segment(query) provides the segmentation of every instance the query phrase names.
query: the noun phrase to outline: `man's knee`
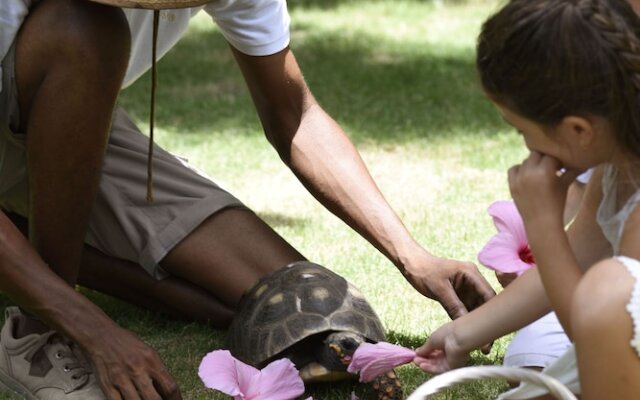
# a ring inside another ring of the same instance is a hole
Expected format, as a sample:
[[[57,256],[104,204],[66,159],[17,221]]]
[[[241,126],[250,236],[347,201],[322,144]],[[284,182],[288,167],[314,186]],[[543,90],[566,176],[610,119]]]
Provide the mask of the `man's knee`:
[[[37,18],[36,23],[42,24],[41,28],[47,28],[48,35],[42,35],[43,30],[39,32],[43,39],[52,38],[58,42],[52,44],[59,46],[58,49],[68,51],[72,53],[80,51],[102,52],[107,51],[118,51],[127,55],[123,50],[128,50],[130,35],[128,25],[122,9],[108,6],[85,0],[45,0],[37,6],[27,18],[28,22],[32,17]]]
[[[96,67],[106,71],[115,70],[115,75],[123,74],[127,66],[130,48],[130,35],[127,21],[121,9],[107,6],[85,0],[44,0],[29,13],[17,40],[16,67],[18,77],[22,66],[33,65],[36,61],[41,68],[54,67],[61,64],[71,69],[77,66],[80,71],[90,71]]]
[[[109,66],[120,69],[124,72],[128,63],[130,48],[130,37],[129,27],[123,12],[120,8],[107,6],[84,0],[66,0],[70,6],[71,10],[66,17],[66,23],[67,29],[63,31],[64,35],[65,54],[69,56],[79,55],[84,63],[92,59],[104,66]]]
[[[128,63],[131,38],[127,21],[121,9],[102,5],[86,0],[45,0],[30,11],[21,29],[16,42],[15,73],[22,129],[30,117],[35,96],[39,93],[43,83],[48,82],[51,90],[60,90],[66,88],[81,97],[82,92],[95,93],[97,89],[107,98],[115,98],[120,89]]]

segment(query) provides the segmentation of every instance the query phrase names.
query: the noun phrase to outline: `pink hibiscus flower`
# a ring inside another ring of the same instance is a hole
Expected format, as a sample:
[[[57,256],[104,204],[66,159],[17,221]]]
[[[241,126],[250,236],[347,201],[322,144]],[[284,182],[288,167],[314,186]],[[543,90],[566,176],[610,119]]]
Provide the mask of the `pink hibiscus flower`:
[[[492,217],[498,233],[490,239],[478,255],[478,260],[485,266],[494,270],[505,273],[516,273],[519,275],[528,269],[535,266],[533,255],[529,247],[523,222],[521,217],[513,201],[496,201],[488,207],[488,212]]]
[[[217,350],[205,355],[199,367],[198,374],[206,387],[220,391],[230,396],[235,400],[292,400],[303,394],[305,390],[303,381],[293,363],[288,359],[284,358],[271,363],[261,370],[259,370],[236,359],[226,350]]]
[[[347,371],[351,373],[360,373],[360,382],[368,382],[400,365],[412,362],[416,355],[414,350],[384,342],[379,342],[375,344],[367,343],[361,344],[356,350]]]

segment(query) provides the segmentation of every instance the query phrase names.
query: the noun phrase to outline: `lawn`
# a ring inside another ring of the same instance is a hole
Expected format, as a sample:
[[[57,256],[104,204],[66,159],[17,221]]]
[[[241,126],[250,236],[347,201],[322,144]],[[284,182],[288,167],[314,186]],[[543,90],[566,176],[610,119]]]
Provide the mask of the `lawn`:
[[[506,168],[523,159],[526,153],[520,138],[504,124],[479,89],[474,70],[474,41],[482,22],[498,5],[494,0],[291,0],[292,34],[291,46],[318,101],[343,127],[355,143],[381,189],[417,240],[436,255],[477,262],[476,255],[495,230],[486,209],[492,201],[509,197],[506,181]],[[194,165],[219,180],[305,255],[339,273],[357,285],[375,308],[387,329],[389,341],[410,347],[420,346],[432,331],[449,319],[439,304],[416,293],[387,259],[317,203],[286,168],[264,138],[248,94],[224,40],[206,15],[196,17],[185,40],[159,63],[156,140],[166,148],[189,159]],[[181,386],[184,399],[222,399],[226,397],[205,389],[196,374],[199,361],[207,352],[225,346],[225,332],[212,330],[200,324],[175,321],[128,305],[101,294],[80,289],[123,326],[133,331],[157,349]],[[120,102],[146,130],[148,116],[149,76],[122,92]],[[506,387],[503,381],[484,381],[461,385],[433,399],[492,399]],[[345,400],[360,387],[350,382],[308,387],[307,394],[319,400]],[[471,364],[500,364],[508,340],[497,340],[489,356],[474,352]],[[410,365],[398,369],[408,393],[430,377]],[[497,288],[497,282],[489,271],[480,266],[488,280]],[[0,296],[0,306],[11,302]]]

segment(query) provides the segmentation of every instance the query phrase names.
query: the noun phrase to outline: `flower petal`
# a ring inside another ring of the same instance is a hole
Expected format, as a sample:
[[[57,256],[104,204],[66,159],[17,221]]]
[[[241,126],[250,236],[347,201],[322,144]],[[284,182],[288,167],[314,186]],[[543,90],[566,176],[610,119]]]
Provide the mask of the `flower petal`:
[[[285,358],[274,361],[261,370],[260,379],[260,396],[255,398],[261,400],[292,400],[303,394],[305,390],[303,382],[299,375],[298,371],[289,359]]]
[[[356,349],[351,362],[347,369],[348,372],[353,373],[360,372],[360,382],[368,382],[400,365],[411,362],[415,356],[415,351],[401,346],[395,345],[385,342],[379,342],[375,344],[367,343],[362,344]]]
[[[235,359],[228,350],[217,350],[207,354],[202,360],[198,370],[198,374],[206,387],[220,391],[230,396],[244,396],[246,382],[250,381],[251,377],[259,374],[258,370]]]
[[[521,217],[514,202],[509,200],[499,200],[501,201],[496,201],[489,206],[488,211],[489,215],[492,217],[498,232],[510,232],[515,239],[520,243],[527,243],[526,233],[524,229],[524,225]]]
[[[512,236],[506,232],[502,232],[492,237],[489,241],[478,254],[478,259],[480,263],[487,267],[500,272],[509,273],[521,273],[535,265],[526,263],[520,259],[519,250],[522,245]]]

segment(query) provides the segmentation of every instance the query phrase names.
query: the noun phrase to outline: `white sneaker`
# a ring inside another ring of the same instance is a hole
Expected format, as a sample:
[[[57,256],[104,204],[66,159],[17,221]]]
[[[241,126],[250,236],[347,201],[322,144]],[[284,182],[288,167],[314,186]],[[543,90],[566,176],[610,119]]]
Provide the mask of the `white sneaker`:
[[[0,391],[21,395],[28,400],[102,400],[106,399],[89,366],[83,355],[79,355],[79,348],[54,331],[50,331],[43,334],[30,334],[20,338],[14,338],[15,327],[20,321],[28,318],[16,307],[8,307],[5,311],[5,322],[0,335]]]

